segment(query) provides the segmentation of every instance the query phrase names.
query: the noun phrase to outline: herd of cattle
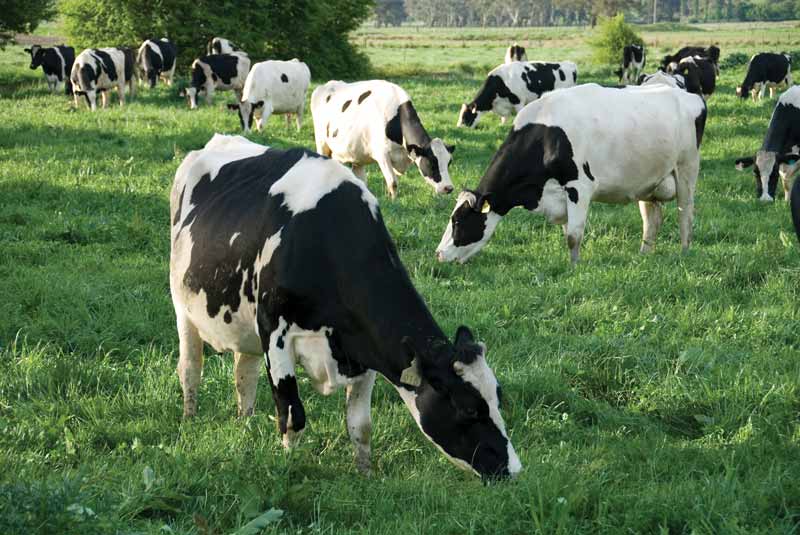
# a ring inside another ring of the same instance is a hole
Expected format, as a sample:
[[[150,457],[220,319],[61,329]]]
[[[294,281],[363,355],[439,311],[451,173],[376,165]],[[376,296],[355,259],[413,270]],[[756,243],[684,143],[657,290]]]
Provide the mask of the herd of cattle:
[[[371,392],[378,372],[394,385],[423,433],[454,463],[483,477],[513,476],[522,469],[500,414],[501,388],[486,360],[486,348],[462,325],[451,341],[439,327],[413,285],[384,224],[378,203],[365,184],[365,166],[377,162],[391,197],[397,194],[397,176],[414,163],[437,194],[448,194],[454,189],[448,170],[455,148],[428,134],[407,92],[391,82],[377,80],[352,83],[331,81],[316,88],[310,96],[316,151],[271,149],[240,136],[215,135],[203,149],[189,153],[178,168],[171,193],[170,283],[180,342],[178,369],[186,417],[196,414],[205,343],[233,354],[239,415],[253,414],[261,358],[265,357],[284,447],[292,447],[307,422],[295,375],[295,364],[302,364],[316,389],[325,395],[344,385],[347,392],[346,421],[359,470],[370,471]],[[662,219],[662,203],[677,199],[682,249],[691,243],[694,198],[707,113],[706,100],[714,93],[719,69],[719,48],[686,47],[664,58],[656,74],[643,74],[647,56],[642,45],[625,46],[617,87],[578,83],[578,68],[573,62],[528,62],[525,49],[516,43],[507,50],[506,62],[490,72],[472,101],[462,104],[457,125],[474,128],[482,114],[492,111],[504,120],[515,115],[514,124],[476,188],[460,192],[436,253],[439,260],[464,262],[484,248],[503,216],[518,205],[562,226],[573,263],[577,261],[591,202],[639,203],[643,224],[641,252],[652,251]],[[263,128],[271,113],[293,116],[300,129],[311,74],[300,60],[255,63],[225,39],[215,38],[208,44],[208,54],[192,62],[190,83],[182,92],[194,109],[201,94],[209,104],[216,90],[233,90],[243,131]],[[110,89],[117,89],[121,105],[140,79],[154,87],[159,79],[172,84],[178,50],[166,39],[146,40],[137,51],[120,48],[86,49],[76,57],[71,47],[30,47],[31,68],[42,66],[52,92],[61,85],[95,109],[98,91],[106,107]],[[760,97],[780,84],[791,86],[779,99],[761,149],[754,156],[736,160],[737,169],[753,166],[759,200],[773,201],[779,176],[800,238],[800,187],[789,184],[800,163],[800,88],[792,86],[790,56],[763,52],[752,57],[738,95]]]

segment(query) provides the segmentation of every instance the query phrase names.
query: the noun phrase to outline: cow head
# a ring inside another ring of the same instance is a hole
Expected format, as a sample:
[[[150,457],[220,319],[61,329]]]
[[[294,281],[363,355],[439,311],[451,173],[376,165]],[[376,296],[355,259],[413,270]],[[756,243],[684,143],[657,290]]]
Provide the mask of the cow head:
[[[465,126],[472,128],[476,125],[482,112],[477,109],[477,105],[475,103],[469,104],[464,103],[462,105],[457,123],[457,127]]]
[[[253,121],[255,111],[263,107],[264,101],[254,103],[244,100],[238,103],[227,105],[228,109],[233,111],[237,111],[239,116],[241,126],[244,132],[249,132]]]
[[[410,381],[415,388],[411,390],[402,385],[398,389],[422,430],[454,464],[463,469],[470,470],[485,479],[502,478],[518,474],[522,467],[519,459],[508,437],[500,410],[500,385],[487,363],[485,345],[475,342],[471,330],[462,326],[457,329],[452,346],[446,344],[444,351],[434,362],[428,363],[420,357],[418,350],[408,338],[404,338],[404,346],[412,361],[401,377],[401,382]]]
[[[480,251],[488,242],[501,218],[499,214],[493,211],[491,205],[491,194],[482,195],[471,191],[464,191],[459,196],[447,227],[436,250],[438,261],[443,262],[457,261],[462,264]]]
[[[757,197],[763,202],[770,202],[774,201],[779,175],[787,183],[800,167],[800,154],[793,152],[779,154],[773,151],[759,150],[754,157],[745,157],[737,159],[735,163],[737,170],[742,171],[751,166],[753,166]]]
[[[44,49],[39,45],[32,45],[31,48],[24,49],[24,51],[29,53],[31,57],[30,69],[34,70],[40,66],[44,60]]]
[[[411,158],[416,164],[425,180],[435,189],[438,194],[448,194],[452,192],[453,188],[448,169],[452,160],[451,155],[454,151],[455,147],[447,145],[439,138],[435,138],[426,146],[422,147],[415,145],[409,145],[407,148]]]

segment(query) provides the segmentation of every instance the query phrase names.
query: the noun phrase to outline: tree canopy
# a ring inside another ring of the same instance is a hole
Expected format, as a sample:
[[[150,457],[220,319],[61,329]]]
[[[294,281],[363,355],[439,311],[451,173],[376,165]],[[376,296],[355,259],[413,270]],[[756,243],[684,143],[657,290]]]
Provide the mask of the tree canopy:
[[[39,23],[52,17],[55,13],[54,0],[0,0],[0,46],[4,45],[17,33],[29,33],[35,30]]]

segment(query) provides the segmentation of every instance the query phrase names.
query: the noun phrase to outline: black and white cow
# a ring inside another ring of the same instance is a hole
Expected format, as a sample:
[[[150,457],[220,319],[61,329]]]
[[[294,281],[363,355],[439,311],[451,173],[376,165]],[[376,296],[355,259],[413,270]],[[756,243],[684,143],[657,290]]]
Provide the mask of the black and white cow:
[[[228,54],[241,50],[227,39],[219,37],[215,37],[207,44],[207,54],[210,55]]]
[[[716,84],[716,72],[714,64],[709,59],[698,56],[682,58],[676,65],[670,63],[668,73],[682,75],[686,81],[690,81],[690,85],[694,85],[691,81],[697,81],[702,95],[706,100],[714,93]],[[697,91],[691,90],[687,87],[690,92],[695,92]]]
[[[556,63],[534,62],[516,62],[498,66],[489,73],[484,83],[473,100],[462,105],[456,126],[474,127],[484,112],[492,111],[500,116],[503,123],[511,116],[519,112],[525,105],[538,99],[546,92],[575,85],[577,80],[577,67],[575,63],[567,61]]]
[[[307,422],[295,375],[295,366],[301,363],[316,390],[326,395],[345,385],[347,392],[347,428],[355,449],[356,465],[367,473],[370,467],[371,393],[378,372],[396,388],[423,433],[457,465],[485,477],[516,475],[522,466],[509,440],[500,411],[500,386],[485,359],[486,349],[465,326],[458,329],[452,342],[443,334],[408,276],[382,219],[376,199],[352,172],[337,162],[302,149],[279,150],[252,143],[242,137],[215,135],[203,149],[189,153],[178,169],[171,194],[171,240],[170,281],[180,343],[178,373],[183,390],[184,417],[195,416],[203,362],[203,343],[234,354],[234,369],[239,415],[253,414],[261,359],[265,357],[280,430],[285,448],[293,446]]]
[[[527,61],[527,56],[525,48],[521,46],[516,43],[507,48],[504,64],[508,64],[513,62],[522,61]]]
[[[213,97],[216,90],[232,90],[236,96],[237,103],[242,100],[242,91],[251,63],[249,58],[244,52],[234,52],[227,54],[215,54],[204,56],[195,60],[192,64],[190,86],[183,90],[181,94],[187,98],[190,109],[197,109],[197,98],[200,93],[204,93],[206,102],[209,106],[213,101]]]
[[[773,202],[776,192],[779,175],[783,185],[785,201],[790,199],[791,180],[800,166],[800,116],[800,86],[793,86],[781,95],[773,112],[768,129],[761,147],[754,157],[736,159],[736,168],[741,171],[748,167],[753,166],[757,195],[762,202]]]
[[[297,59],[289,61],[268,61],[257,63],[250,69],[245,81],[240,104],[230,104],[228,108],[238,111],[243,130],[247,133],[254,118],[257,130],[260,132],[272,114],[286,114],[287,124],[294,113],[297,130],[301,128],[305,105],[306,94],[311,78],[310,70],[307,65]]]
[[[128,48],[103,48],[99,49],[87,49],[80,53],[73,64],[70,77],[72,82],[76,108],[78,104],[78,97],[82,94],[91,110],[96,110],[97,92],[102,94],[102,107],[106,108],[108,104],[108,92],[113,89],[117,89],[121,106],[125,104],[126,92],[125,87],[127,83],[131,97],[135,96],[136,80],[136,74],[134,66],[134,52]]]
[[[661,203],[677,198],[681,240],[684,251],[690,246],[693,217],[693,199],[700,161],[699,147],[705,126],[706,106],[703,98],[663,84],[614,88],[587,84],[551,93],[524,108],[515,120],[513,129],[497,152],[476,189],[461,194],[437,250],[439,260],[465,262],[485,246],[502,217],[517,205],[542,214],[551,222],[562,224],[572,262],[576,264],[591,202],[624,203],[638,201],[643,221],[642,253],[653,249],[662,218]]]
[[[674,71],[677,67],[678,63],[685,58],[699,56],[708,60],[713,64],[717,77],[719,74],[719,69],[720,49],[713,45],[708,47],[692,46],[685,46],[673,55],[667,55],[663,58],[660,69],[667,72]]]
[[[646,58],[644,45],[628,45],[623,48],[623,52],[622,67],[616,73],[618,76],[621,84],[629,84],[638,79],[646,63]]]
[[[63,45],[47,48],[37,45],[32,45],[31,48],[23,49],[31,55],[30,69],[34,70],[41,66],[50,91],[54,94],[59,90],[59,86],[63,83],[65,88],[65,95],[72,95],[72,84],[69,77],[75,58],[74,48]]]
[[[763,99],[766,88],[770,89],[770,98],[772,98],[776,87],[783,84],[790,88],[793,84],[791,70],[791,58],[790,54],[760,53],[752,57],[747,68],[745,79],[741,85],[736,88],[736,95],[745,100],[748,94],[752,94],[753,101]]]
[[[790,205],[792,218],[798,239],[800,242],[800,181],[796,180],[792,188]]]
[[[448,170],[454,148],[445,144],[440,138],[431,138],[422,123],[408,94],[401,87],[383,80],[373,80],[353,83],[331,81],[319,87],[312,93],[311,102],[317,152],[343,163],[352,164],[353,172],[361,179],[365,179],[365,166],[373,162],[378,164],[385,180],[390,195],[393,199],[397,193],[397,174],[402,175],[412,163],[416,164],[423,178],[440,194],[447,194],[454,190]]]
[[[161,77],[167,84],[171,86],[176,65],[177,47],[165,37],[160,39],[149,39],[143,42],[138,50],[137,57],[137,62],[142,74],[142,78],[147,80],[151,88],[154,88],[159,77]]]

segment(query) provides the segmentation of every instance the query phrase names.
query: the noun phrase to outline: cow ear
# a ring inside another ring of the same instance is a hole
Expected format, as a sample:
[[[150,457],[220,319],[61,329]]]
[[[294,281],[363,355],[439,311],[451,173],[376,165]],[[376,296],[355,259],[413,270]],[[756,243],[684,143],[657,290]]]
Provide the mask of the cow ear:
[[[454,345],[458,348],[473,344],[475,343],[473,334],[471,330],[463,325],[458,327],[454,336]]]
[[[453,145],[445,145],[446,148],[449,153],[452,154],[455,152],[456,147]]]
[[[30,48],[26,48],[25,47],[24,52],[31,53],[31,49]]]
[[[491,211],[492,207],[492,197],[491,193],[487,193],[476,197],[476,203],[472,207],[474,211],[486,214]]]
[[[239,111],[241,105],[229,103],[227,105],[227,109],[230,110],[235,111]]]
[[[408,144],[406,147],[408,151],[412,156],[413,157],[421,157],[423,154],[423,150],[417,145],[412,144]]]
[[[735,161],[735,166],[738,171],[742,171],[747,168],[754,164],[754,157],[746,157],[744,158],[740,158]]]

